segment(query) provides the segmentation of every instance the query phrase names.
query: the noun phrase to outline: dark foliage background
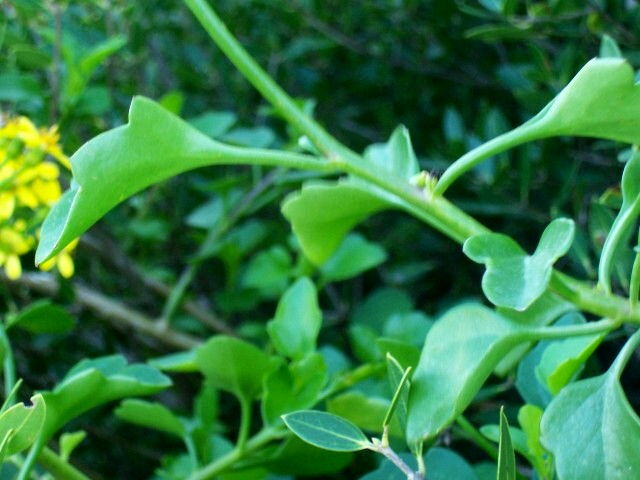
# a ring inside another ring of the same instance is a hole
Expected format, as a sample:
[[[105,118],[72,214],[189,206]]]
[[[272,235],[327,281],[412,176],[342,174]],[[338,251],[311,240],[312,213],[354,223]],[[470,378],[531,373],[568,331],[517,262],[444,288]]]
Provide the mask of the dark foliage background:
[[[307,106],[328,130],[357,151],[386,139],[400,122],[408,127],[423,169],[437,173],[468,149],[529,119],[557,93],[587,60],[599,54],[604,35],[612,36],[635,67],[640,63],[640,7],[636,1],[576,0],[535,1],[325,0],[216,0],[217,12],[252,55],[287,90]],[[42,125],[59,123],[66,151],[71,153],[92,136],[125,122],[132,95],[149,95],[188,120],[213,112],[229,124],[216,135],[237,144],[296,149],[296,136],[225,59],[181,2],[104,0],[74,2],[10,0],[0,6],[0,104],[5,112],[26,114]],[[121,205],[85,237],[76,254],[77,276],[73,279],[153,318],[161,316],[166,299],[161,287],[172,287],[218,218],[225,226],[198,261],[186,298],[221,319],[233,330],[259,343],[265,336],[264,323],[273,316],[275,301],[290,278],[305,271],[278,203],[308,175],[232,167],[199,170],[154,187]],[[575,218],[582,233],[562,268],[581,277],[594,278],[603,227],[619,200],[618,186],[625,152],[617,145],[584,139],[557,139],[526,146],[484,164],[450,190],[449,197],[496,231],[511,235],[528,248],[534,247],[544,226],[560,213]],[[357,356],[347,334],[352,313],[374,289],[387,286],[407,291],[419,309],[433,315],[463,298],[482,296],[479,279],[483,270],[463,257],[460,247],[407,216],[386,213],[371,220],[359,231],[387,249],[388,261],[354,280],[328,284],[320,295],[326,323],[322,340]],[[172,350],[157,341],[105,324],[103,316],[75,302],[70,287],[57,296],[80,319],[73,335],[15,338],[20,374],[31,388],[50,388],[76,360],[120,351],[132,360],[143,360]],[[108,411],[98,411],[77,428],[90,428],[90,439],[78,452],[82,462],[109,478],[142,478],[150,475],[164,453],[180,447],[111,418]],[[264,285],[247,284],[246,271],[258,255],[281,249]],[[190,410],[198,379],[183,379],[162,400],[177,409]],[[213,332],[188,312],[177,310],[173,326],[203,337]],[[77,65],[94,47],[122,39],[90,72]],[[24,306],[40,295],[35,289],[13,287],[10,300]],[[627,395],[638,403],[637,379],[631,378]],[[209,224],[192,214],[206,204]],[[223,400],[222,410],[231,417],[235,407]],[[223,204],[223,214],[210,205],[216,199]],[[607,364],[606,347],[600,361]]]

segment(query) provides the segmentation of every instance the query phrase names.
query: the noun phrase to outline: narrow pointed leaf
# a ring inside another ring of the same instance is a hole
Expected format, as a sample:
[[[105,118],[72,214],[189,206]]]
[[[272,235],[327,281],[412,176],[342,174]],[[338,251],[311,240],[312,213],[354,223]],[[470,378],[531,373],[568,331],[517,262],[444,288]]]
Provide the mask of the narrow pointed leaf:
[[[369,442],[364,433],[352,423],[333,414],[317,411],[300,411],[283,416],[284,422],[291,431],[303,440],[317,447],[328,450],[345,452],[362,450],[368,448]]]
[[[413,375],[409,403],[409,412],[407,429],[408,441],[412,443],[433,437],[439,433],[457,417],[471,402],[483,384],[503,357],[516,346],[524,341],[524,327],[509,321],[488,308],[477,304],[465,304],[452,309],[436,322],[429,332],[421,355],[420,362]]]
[[[500,412],[500,437],[498,463],[498,471],[497,480],[515,480],[516,478],[515,455],[510,435],[508,422],[503,407]]]
[[[391,388],[395,393],[383,424],[388,425],[395,412],[403,430],[406,429],[407,416],[410,387],[409,375],[411,371],[411,367],[404,370],[395,358],[387,352],[387,368],[389,380]]]
[[[547,226],[533,255],[529,256],[510,238],[500,234],[493,233],[476,235],[468,239],[464,244],[463,251],[473,261],[485,264],[487,269],[482,280],[483,292],[494,305],[523,311],[542,295],[546,289],[551,276],[553,265],[557,259],[566,254],[573,240],[575,229],[573,221],[568,219],[556,219]]]

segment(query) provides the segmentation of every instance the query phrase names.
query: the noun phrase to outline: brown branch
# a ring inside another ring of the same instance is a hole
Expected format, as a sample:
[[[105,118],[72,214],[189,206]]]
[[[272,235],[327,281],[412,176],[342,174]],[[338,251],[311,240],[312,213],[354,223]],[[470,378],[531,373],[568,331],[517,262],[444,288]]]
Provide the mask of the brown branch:
[[[86,286],[74,283],[75,299],[77,303],[91,310],[96,316],[105,320],[120,328],[132,329],[138,333],[152,338],[168,346],[184,350],[188,350],[201,344],[201,340],[194,336],[173,330],[156,322],[144,314],[106,296]],[[21,277],[14,281],[7,281],[9,285],[23,286],[48,296],[54,296],[58,293],[60,286],[53,274],[43,273],[23,273]]]

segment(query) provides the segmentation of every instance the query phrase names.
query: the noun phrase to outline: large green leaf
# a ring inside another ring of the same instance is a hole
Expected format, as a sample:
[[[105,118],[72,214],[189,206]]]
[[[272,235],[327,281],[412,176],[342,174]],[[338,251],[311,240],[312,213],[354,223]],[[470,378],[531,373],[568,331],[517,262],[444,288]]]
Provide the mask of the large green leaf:
[[[541,440],[543,445],[554,454],[556,461],[556,470],[559,478],[563,480],[625,480],[640,477],[640,456],[637,449],[640,444],[640,420],[629,403],[620,384],[619,379],[625,364],[637,344],[630,342],[605,374],[586,380],[582,380],[565,387],[551,403],[543,415],[541,427]]]
[[[413,375],[409,403],[409,410],[407,430],[408,442],[413,443],[435,436],[459,415],[471,402],[483,384],[503,357],[514,347],[525,340],[525,327],[509,321],[485,306],[470,303],[453,308],[437,321],[428,333],[419,364]]]
[[[231,147],[215,141],[149,99],[136,96],[131,105],[128,124],[103,133],[82,146],[71,158],[74,180],[70,188],[52,209],[42,227],[41,239],[36,254],[36,262],[41,263],[57,253],[72,240],[80,235],[116,205],[135,193],[153,184],[189,170],[207,165],[260,163],[274,165],[296,159],[313,160],[312,157],[253,149]]]
[[[524,310],[543,294],[546,289],[551,276],[553,265],[557,259],[566,254],[572,243],[575,229],[573,221],[568,219],[556,219],[547,226],[533,255],[528,256],[515,241],[505,235],[493,233],[474,235],[464,243],[463,252],[475,262],[484,263],[487,268],[482,280],[483,291],[489,300],[497,306],[512,308],[516,310]]]
[[[299,411],[284,416],[283,419],[288,428],[300,438],[313,445],[327,450],[348,452],[366,449],[370,443],[362,431],[349,421],[329,413],[317,411]]]
[[[284,294],[279,301],[275,317],[267,326],[268,333],[277,351],[282,355],[298,360],[315,351],[317,338],[320,331],[322,320],[322,314],[319,308],[316,289],[313,283],[307,277],[302,277],[293,284]]]
[[[261,391],[264,377],[270,372],[274,365],[272,358],[251,344],[234,337],[219,335],[210,339],[204,344],[196,349],[196,365],[212,386],[231,393],[237,397],[246,400],[251,400],[257,397]]]
[[[125,358],[120,355],[115,355],[91,360],[83,360],[71,369],[64,378],[53,390],[42,393],[47,407],[47,413],[43,433],[43,439],[48,439],[60,428],[74,418],[91,409],[108,402],[128,397],[154,394],[170,386],[172,381],[153,367],[142,364],[127,365]]]
[[[321,265],[327,261],[338,247],[347,233],[355,226],[370,216],[385,209],[391,208],[391,203],[362,186],[348,180],[337,182],[315,181],[306,183],[301,190],[287,197],[282,206],[282,212],[292,225],[292,229],[298,238],[302,248],[309,259],[317,265]]]

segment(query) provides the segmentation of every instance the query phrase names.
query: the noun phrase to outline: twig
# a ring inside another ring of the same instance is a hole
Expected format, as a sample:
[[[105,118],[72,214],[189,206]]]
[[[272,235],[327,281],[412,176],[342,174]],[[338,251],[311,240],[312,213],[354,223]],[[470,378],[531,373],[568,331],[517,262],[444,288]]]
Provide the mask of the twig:
[[[140,312],[124,305],[90,288],[76,283],[74,284],[75,298],[77,303],[92,310],[97,316],[112,323],[117,326],[135,330],[138,333],[151,337],[168,346],[186,350],[196,347],[200,344],[201,340],[193,336],[164,327],[158,324],[152,319]],[[53,275],[45,273],[23,273],[21,277],[14,281],[7,281],[10,285],[23,286],[46,295],[52,296],[57,295],[60,285]]]

